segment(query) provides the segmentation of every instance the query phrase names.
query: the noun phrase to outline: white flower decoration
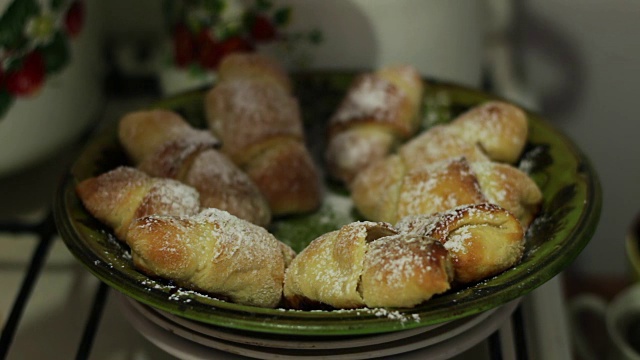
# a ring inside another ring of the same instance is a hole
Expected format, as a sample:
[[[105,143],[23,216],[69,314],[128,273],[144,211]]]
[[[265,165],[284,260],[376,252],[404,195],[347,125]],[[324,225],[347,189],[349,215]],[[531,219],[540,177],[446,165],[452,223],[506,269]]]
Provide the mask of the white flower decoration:
[[[39,45],[45,45],[51,42],[56,31],[60,28],[61,22],[61,14],[52,11],[47,1],[40,1],[40,14],[37,15],[29,19],[26,23],[24,30],[24,34],[30,41],[32,46],[35,47]]]

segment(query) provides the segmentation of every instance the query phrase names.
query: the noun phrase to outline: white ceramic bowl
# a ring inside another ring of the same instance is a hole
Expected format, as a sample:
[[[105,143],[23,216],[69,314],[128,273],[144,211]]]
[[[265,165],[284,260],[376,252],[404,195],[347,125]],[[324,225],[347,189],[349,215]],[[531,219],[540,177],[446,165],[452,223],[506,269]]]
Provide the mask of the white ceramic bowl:
[[[80,33],[69,41],[70,49],[70,59],[61,71],[52,75],[47,75],[41,90],[29,97],[16,97],[0,121],[0,177],[4,177],[55,154],[64,146],[77,139],[97,118],[99,109],[103,102],[102,86],[103,82],[102,73],[99,15],[94,8],[95,2],[84,1],[85,9],[84,16],[84,24]],[[0,3],[0,12],[4,14],[12,0]]]

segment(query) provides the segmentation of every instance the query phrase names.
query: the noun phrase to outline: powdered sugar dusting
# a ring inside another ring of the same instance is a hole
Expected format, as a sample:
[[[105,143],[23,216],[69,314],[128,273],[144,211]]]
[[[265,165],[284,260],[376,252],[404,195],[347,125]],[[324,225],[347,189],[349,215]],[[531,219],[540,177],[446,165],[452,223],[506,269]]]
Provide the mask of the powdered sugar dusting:
[[[343,102],[331,120],[332,123],[348,122],[366,117],[384,121],[391,121],[393,118],[401,101],[401,94],[395,86],[388,81],[380,78],[372,74],[364,74],[352,86]]]
[[[274,307],[281,298],[284,266],[284,259],[278,241],[263,228],[254,225],[221,210],[209,208],[195,215],[186,217],[173,217],[156,215],[142,218],[131,228],[130,233],[138,239],[130,244],[134,255],[158,276],[173,280],[181,286],[227,297],[238,303],[266,307]]]
[[[348,183],[361,171],[374,162],[385,157],[393,146],[394,140],[394,135],[377,128],[375,134],[372,129],[354,128],[339,133],[332,137],[328,145],[326,155],[331,167],[332,171],[343,180]]]
[[[189,186],[172,179],[163,179],[157,178],[152,182],[154,183],[149,192],[143,201],[143,205],[148,205],[157,214],[163,214],[181,216],[196,214],[200,208],[199,193],[193,188]],[[143,214],[147,216],[152,214]]]
[[[485,200],[475,177],[468,167],[468,162],[463,158],[452,158],[430,164],[410,171],[405,175],[402,189],[399,200],[397,213],[399,217],[417,214],[429,214],[447,210],[461,205],[479,202]]]
[[[95,189],[96,193],[94,196],[97,201],[109,201],[115,204],[121,204],[125,198],[129,196],[129,190],[141,187],[148,181],[148,176],[142,172],[130,167],[120,166],[115,169],[100,175],[88,181],[95,181],[96,187]]]
[[[461,136],[471,143],[479,143],[482,148],[489,154],[492,159],[497,160],[510,162],[515,161],[520,154],[525,143],[528,129],[526,115],[518,108],[509,104],[495,101],[491,101],[475,107],[451,122],[451,126],[459,128]]]
[[[207,96],[207,115],[210,127],[221,139],[223,143],[222,148],[225,152],[233,154],[244,151],[254,145],[278,136],[290,137],[302,139],[303,135],[302,121],[297,100],[279,88],[275,88],[268,83],[240,79],[232,81],[223,82],[212,89]]]
[[[232,257],[237,254],[239,261],[245,261],[258,263],[262,260],[268,260],[266,258],[276,244],[274,239],[265,229],[256,226],[236,217],[225,211],[213,208],[207,208],[192,218],[192,221],[196,223],[207,223],[216,224],[211,229],[211,235],[223,244],[216,247],[209,257],[214,261],[221,256],[225,256]]]
[[[476,218],[483,223],[491,223],[495,218],[495,211],[502,210],[498,206],[487,203],[462,205],[443,212],[436,213],[429,215],[422,215],[408,216],[400,220],[395,227],[400,233],[405,233],[432,236],[441,241],[446,249],[454,254],[466,254],[473,238],[473,234],[472,230],[480,225],[469,224],[462,226],[454,225],[459,221],[465,218],[472,220]]]
[[[432,232],[435,228],[437,224],[441,219],[441,214],[432,214],[428,215],[412,215],[404,217],[395,225],[395,228],[401,233],[424,235]]]
[[[292,295],[301,296],[330,305],[337,308],[346,308],[363,307],[364,303],[358,288],[361,276],[367,241],[374,241],[370,237],[375,238],[396,232],[389,225],[375,222],[362,221],[348,224],[343,226],[338,230],[325,234],[313,240],[292,262],[287,271],[285,283],[285,294],[288,298]]]
[[[432,255],[429,243],[425,243],[421,237],[409,237],[397,235],[382,238],[371,243],[367,252],[367,266],[378,269],[373,278],[378,282],[386,282],[388,286],[394,286],[403,284],[409,279],[415,275],[416,269],[430,269],[428,258]],[[407,245],[413,244],[418,246],[418,251]],[[394,244],[394,246],[389,246],[389,243]]]
[[[503,164],[499,164],[489,161],[477,162],[470,164],[472,169],[477,176],[479,182],[483,192],[489,202],[499,205],[511,211],[515,211],[515,206],[517,206],[518,200],[516,195],[518,190],[514,188],[513,180],[504,172],[500,169],[509,165]]]
[[[386,318],[392,320],[396,320],[403,324],[410,321],[416,322],[420,322],[421,319],[419,314],[413,313],[404,313],[400,311],[396,310],[392,310],[384,308],[370,308],[372,309],[367,308],[366,311],[372,314],[377,317],[382,318]]]
[[[195,187],[200,193],[200,200],[203,208],[216,208],[227,211],[236,216],[255,224],[263,226],[269,223],[271,217],[267,202],[249,176],[238,167],[227,157],[222,153],[214,149],[210,149],[201,153],[194,159],[190,168],[183,181]]]
[[[469,245],[469,241],[474,235],[469,231],[470,225],[459,229],[453,234],[447,237],[444,243],[445,249],[457,254],[467,254],[467,246]]]

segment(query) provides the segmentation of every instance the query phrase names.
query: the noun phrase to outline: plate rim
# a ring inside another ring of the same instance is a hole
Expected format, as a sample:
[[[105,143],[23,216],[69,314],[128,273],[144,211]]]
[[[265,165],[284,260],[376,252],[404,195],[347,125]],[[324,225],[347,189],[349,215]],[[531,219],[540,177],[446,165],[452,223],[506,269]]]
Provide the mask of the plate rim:
[[[429,338],[422,338],[419,334],[385,343],[367,345],[354,348],[328,349],[321,350],[321,355],[316,350],[309,354],[310,349],[286,349],[243,344],[199,334],[192,334],[190,329],[176,323],[176,329],[169,329],[146,316],[137,309],[137,305],[146,306],[121,294],[119,297],[120,303],[131,316],[127,317],[134,327],[146,337],[149,333],[149,327],[152,327],[171,337],[179,343],[183,340],[191,344],[195,344],[197,348],[203,347],[238,355],[265,358],[291,359],[296,358],[333,358],[337,359],[376,358],[405,354],[412,351],[429,351],[434,354],[447,358],[456,354],[461,353],[485,339],[487,335],[497,330],[516,310],[522,304],[519,298],[506,303],[490,312],[481,314],[477,321],[472,321],[463,329],[453,328],[452,334],[444,333],[436,336],[440,341]],[[143,323],[147,325],[146,330],[135,326]],[[207,342],[197,341],[198,337],[204,337]],[[218,347],[209,346],[210,343],[217,343]],[[165,340],[162,346],[169,346]],[[388,348],[394,342],[397,346]],[[353,351],[362,348],[362,352]],[[460,342],[464,342],[465,346],[461,346]],[[172,351],[178,350],[171,347]],[[301,350],[300,354],[294,353]],[[331,351],[331,355],[325,354]],[[456,344],[453,348],[451,344]]]

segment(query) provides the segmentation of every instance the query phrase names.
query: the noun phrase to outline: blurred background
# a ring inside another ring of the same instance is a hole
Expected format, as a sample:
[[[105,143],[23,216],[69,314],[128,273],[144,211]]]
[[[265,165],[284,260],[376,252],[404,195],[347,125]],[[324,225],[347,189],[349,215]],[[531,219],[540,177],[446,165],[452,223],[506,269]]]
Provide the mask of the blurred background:
[[[572,272],[594,278],[594,284],[605,283],[609,279],[628,276],[631,270],[625,255],[624,240],[634,219],[640,211],[640,190],[636,185],[640,180],[640,150],[636,135],[640,130],[640,124],[635,118],[637,104],[636,96],[640,71],[640,47],[632,34],[640,33],[640,25],[632,19],[640,14],[640,3],[624,1],[566,1],[523,1],[519,8],[518,56],[526,84],[538,98],[541,112],[575,141],[594,163],[601,180],[604,202],[599,226],[591,242],[572,267]]]

